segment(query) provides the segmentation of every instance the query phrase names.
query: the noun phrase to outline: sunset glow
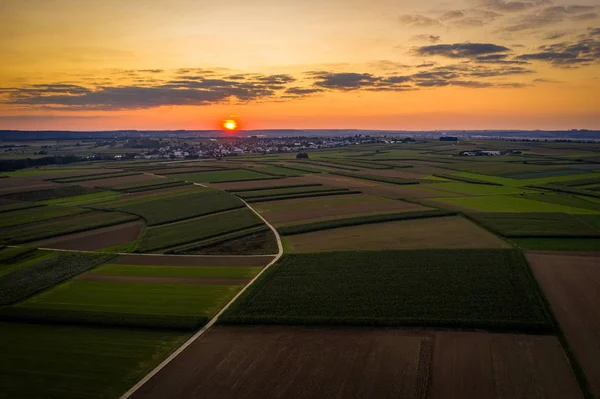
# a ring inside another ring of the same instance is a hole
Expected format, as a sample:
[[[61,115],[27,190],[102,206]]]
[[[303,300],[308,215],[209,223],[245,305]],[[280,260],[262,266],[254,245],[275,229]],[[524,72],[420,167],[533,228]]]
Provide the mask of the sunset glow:
[[[321,1],[231,0],[226,2],[147,0],[115,1],[28,0],[3,2],[0,24],[0,52],[6,59],[0,65],[0,129],[57,129],[80,130],[123,129],[213,129],[223,114],[237,113],[249,116],[242,129],[291,128],[431,129],[538,129],[600,128],[600,7],[597,0],[459,0],[452,2],[437,0],[331,0]]]

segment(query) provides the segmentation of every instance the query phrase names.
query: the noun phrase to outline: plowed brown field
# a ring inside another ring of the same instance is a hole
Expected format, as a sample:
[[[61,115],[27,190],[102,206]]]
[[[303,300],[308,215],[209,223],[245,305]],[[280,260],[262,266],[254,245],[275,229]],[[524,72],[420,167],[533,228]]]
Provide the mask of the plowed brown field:
[[[527,257],[561,327],[569,344],[582,367],[590,385],[591,390],[595,397],[600,397],[600,251],[593,257],[590,252],[583,256],[564,255],[560,252],[547,253],[529,253]]]

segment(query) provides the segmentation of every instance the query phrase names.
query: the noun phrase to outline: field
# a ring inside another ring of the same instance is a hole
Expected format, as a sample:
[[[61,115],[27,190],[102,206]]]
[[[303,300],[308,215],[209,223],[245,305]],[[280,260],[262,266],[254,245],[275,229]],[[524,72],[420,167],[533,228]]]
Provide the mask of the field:
[[[600,310],[597,305],[600,301],[600,251],[593,256],[562,255],[558,253],[538,253],[531,252],[527,257],[540,284],[547,298],[570,347],[581,365],[589,383],[591,393],[596,397],[600,396],[600,369],[597,364],[600,357],[600,348],[597,344],[600,339]]]
[[[198,183],[216,183],[236,181],[258,180],[267,179],[278,179],[279,177],[264,174],[250,170],[240,169],[235,169],[229,170],[207,172],[203,172],[187,174],[179,174],[169,175],[173,178]]]
[[[471,139],[451,143],[428,138],[360,136],[331,140],[327,137],[239,137],[207,138],[205,131],[184,137],[175,131],[156,139],[155,132],[139,132],[126,139],[30,141],[12,151],[0,151],[2,168],[24,167],[38,161],[42,148],[52,155],[79,155],[77,163],[35,167],[3,173],[0,186],[0,337],[0,354],[0,397],[21,398],[119,397],[193,333],[208,328],[138,391],[132,397],[281,398],[544,398],[551,399],[600,397],[598,264],[600,257],[600,147],[599,143]],[[461,151],[500,150],[500,156],[459,156]],[[219,155],[217,159],[195,159],[200,150]],[[309,159],[297,159],[298,152],[306,152]],[[328,141],[331,148],[313,149]],[[230,307],[214,319],[234,299]]]
[[[552,328],[541,297],[519,252],[511,250],[451,250],[416,251],[344,252],[288,255],[266,272],[264,277],[251,287],[228,309],[220,320],[224,323],[281,324],[328,324],[463,327],[521,331],[549,332]]]
[[[182,195],[172,196],[165,198],[149,199],[142,202],[133,201],[133,203],[128,205],[120,205],[112,206],[108,203],[101,204],[103,208],[140,216],[145,220],[148,226],[154,226],[183,220],[201,216],[244,207],[244,204],[235,196],[225,192],[214,190],[205,190],[197,189],[192,193],[182,193]]]
[[[457,217],[440,217],[424,219],[406,220],[354,226],[294,235],[285,237],[285,248],[291,252],[314,252],[364,250],[374,250],[444,248],[507,248],[507,244],[497,237],[465,219]]]
[[[149,371],[164,358],[187,339],[188,334],[180,332],[141,330],[126,330],[65,326],[50,326],[15,323],[0,323],[0,332],[3,338],[0,342],[0,350],[3,360],[0,364],[0,391],[4,396],[16,399],[41,397],[48,398],[116,398]]]
[[[154,251],[169,248],[194,242],[261,225],[262,221],[253,213],[246,209],[239,209],[188,220],[163,226],[159,226],[148,229],[141,240],[139,250],[145,252]]]
[[[346,196],[280,200],[282,201],[258,203],[254,208],[266,219],[277,227],[287,225],[321,221],[337,219],[352,216],[358,216],[398,212],[425,210],[425,207],[407,202],[360,194]]]
[[[558,341],[551,337],[474,333],[424,333],[387,329],[370,329],[283,327],[242,327],[218,326],[198,340],[133,395],[134,399],[164,398],[169,396],[190,397],[199,392],[206,398],[311,398],[315,397],[433,399],[542,397],[550,399],[583,398]],[[295,364],[293,370],[284,365]]]
[[[590,214],[597,213],[593,210],[573,207],[560,204],[551,203],[532,200],[525,197],[505,195],[492,196],[449,198],[438,198],[434,202],[454,208],[470,211],[489,212],[544,212],[559,213]]]

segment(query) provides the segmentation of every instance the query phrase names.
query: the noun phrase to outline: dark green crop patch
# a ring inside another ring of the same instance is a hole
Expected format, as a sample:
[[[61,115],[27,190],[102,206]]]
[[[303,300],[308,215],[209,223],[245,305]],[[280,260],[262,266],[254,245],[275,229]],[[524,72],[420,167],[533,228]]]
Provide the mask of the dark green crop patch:
[[[552,330],[546,307],[522,254],[514,250],[411,250],[413,251],[343,252],[287,255],[270,269],[227,310],[219,321],[232,324],[365,325],[416,326],[486,329],[490,330],[547,333]]]

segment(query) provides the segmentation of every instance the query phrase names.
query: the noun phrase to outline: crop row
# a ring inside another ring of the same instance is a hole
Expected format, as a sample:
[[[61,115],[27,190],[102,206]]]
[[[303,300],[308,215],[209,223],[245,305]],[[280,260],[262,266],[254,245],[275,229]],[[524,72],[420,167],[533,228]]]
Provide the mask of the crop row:
[[[1,206],[0,207],[0,213],[10,212],[20,210],[28,209],[43,206],[42,204],[28,203],[14,203],[16,204],[12,204]]]
[[[18,244],[50,238],[62,235],[86,231],[98,228],[106,227],[131,221],[137,220],[137,216],[115,212],[87,212],[68,218],[62,218],[58,220],[49,220],[38,223],[33,223],[23,226],[14,226],[11,228],[0,229],[0,241],[13,244]]]
[[[297,225],[280,227],[278,230],[281,235],[292,235],[306,233],[316,231],[368,224],[405,220],[428,218],[450,216],[457,214],[455,212],[440,210],[426,210],[424,211],[418,211],[376,215],[363,216],[319,222]]]
[[[152,226],[179,221],[192,218],[215,213],[244,207],[243,202],[233,195],[222,191],[210,190],[200,190],[199,192],[162,199],[157,199],[135,204],[110,208],[114,210],[137,215],[145,219],[148,225]]]
[[[572,215],[561,213],[526,213],[473,213],[468,215],[473,219],[488,229],[496,233],[505,237],[515,238],[532,237],[546,237],[587,238],[600,237],[600,230],[596,229],[589,224]]]
[[[283,185],[277,186],[259,187],[239,189],[229,189],[224,191],[235,193],[236,194],[245,192],[249,192],[269,190],[293,188],[310,187],[314,187],[323,186],[320,184],[297,184],[293,185]]]
[[[454,180],[467,183],[478,184],[489,185],[498,186],[502,186],[502,184],[494,182],[486,181],[470,178],[464,177],[448,174],[433,174],[433,176],[439,177],[451,180]]]
[[[91,175],[71,177],[52,179],[54,182],[63,183],[72,183],[84,181],[105,179],[130,176],[141,174],[138,172],[117,172],[115,173],[107,173]]]
[[[261,225],[262,221],[251,211],[246,208],[220,213],[167,225],[149,228],[141,240],[139,250],[144,252],[165,249],[187,244]]]
[[[373,162],[354,160],[348,160],[336,158],[328,158],[326,159],[322,159],[322,162],[324,162],[355,167],[371,169],[376,169],[380,170],[385,169],[393,169],[394,167],[389,165],[381,164]]]
[[[397,177],[370,175],[357,174],[337,172],[330,172],[331,174],[361,179],[381,182],[402,185],[406,185],[419,184],[419,181]]]
[[[256,191],[236,193],[236,195],[244,199],[250,199],[264,197],[273,197],[297,194],[327,192],[334,192],[336,191],[347,190],[328,186],[318,186],[316,187],[303,187],[283,188],[268,190],[262,190]]]
[[[362,192],[357,190],[341,189],[336,189],[323,192],[314,192],[293,194],[258,197],[252,198],[247,200],[248,203],[253,203],[273,201],[293,199],[306,198],[320,197],[327,196],[348,195],[353,194],[359,194]]]
[[[88,211],[80,208],[56,206],[41,206],[43,207],[38,207],[15,210],[11,212],[0,213],[0,231],[13,226],[25,227],[24,225],[31,223],[44,221],[67,216],[72,216],[86,212]]]
[[[224,313],[218,322],[242,324],[324,324],[430,326],[468,328],[483,328],[504,331],[534,332],[539,333],[553,331],[545,304],[521,253],[513,250],[411,250],[413,251],[340,252],[286,255],[268,270]]]
[[[265,224],[241,230],[200,241],[194,242],[188,245],[180,246],[175,249],[168,251],[164,253],[181,254],[192,252],[203,248],[220,244],[232,240],[245,237],[256,233],[270,230]]]
[[[81,195],[100,192],[103,191],[98,189],[90,187],[86,187],[75,185],[71,185],[67,186],[63,186],[47,189],[38,190],[21,192],[3,195],[2,198],[14,200],[35,202],[38,201],[44,201]]]
[[[21,268],[10,273],[0,276],[0,305],[7,305],[18,302],[48,288],[73,277],[83,272],[99,265],[107,261],[113,257],[112,255],[107,255],[75,253],[61,253],[57,255],[43,260],[27,267]]]
[[[105,187],[108,189],[117,191],[121,191],[129,193],[133,193],[147,191],[173,187],[188,185],[193,184],[189,182],[180,181],[176,180],[165,181],[165,179],[162,179],[163,181],[159,183],[150,183],[150,184],[146,182],[135,184],[115,185],[117,186]]]

